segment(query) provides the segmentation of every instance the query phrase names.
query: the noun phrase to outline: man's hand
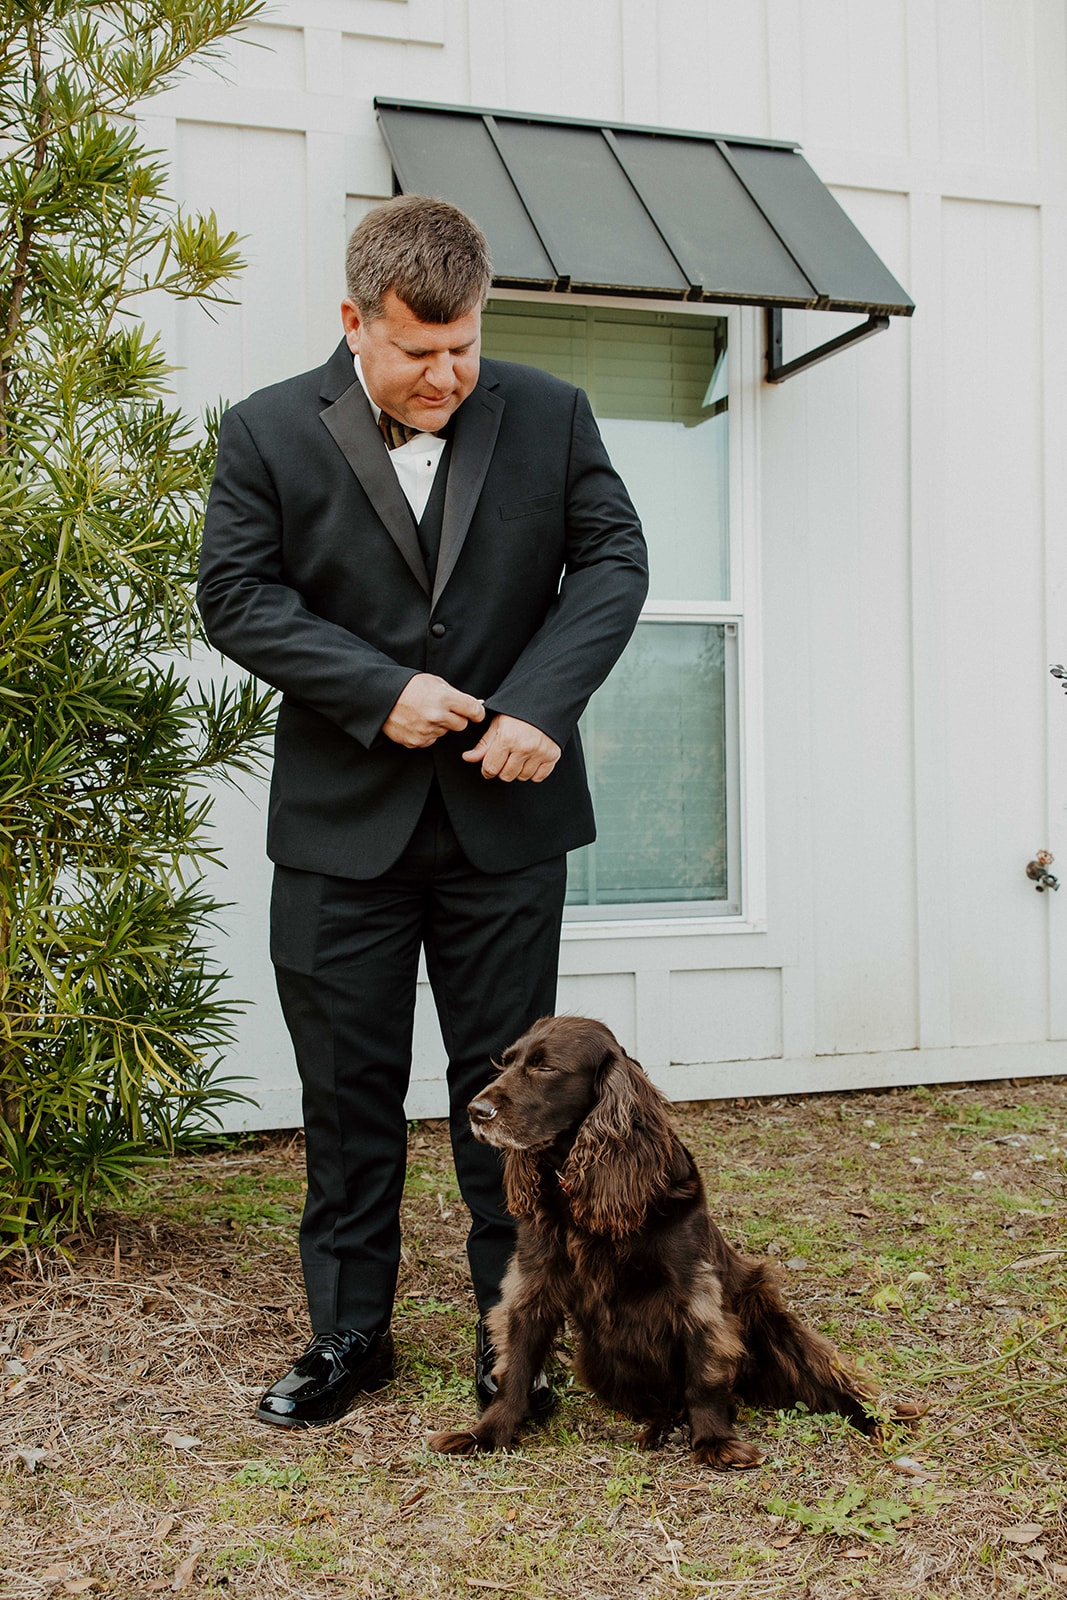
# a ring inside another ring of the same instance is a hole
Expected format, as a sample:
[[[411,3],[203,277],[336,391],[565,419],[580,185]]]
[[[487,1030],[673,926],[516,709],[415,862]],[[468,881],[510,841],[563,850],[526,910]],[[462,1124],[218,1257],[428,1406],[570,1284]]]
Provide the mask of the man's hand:
[[[471,721],[478,723],[484,720],[485,710],[483,702],[456,689],[436,675],[421,672],[410,679],[382,727],[382,732],[391,740],[407,748],[423,748],[431,745],[446,732],[463,730]]]
[[[462,759],[470,763],[480,762],[484,778],[498,777],[504,782],[521,781],[542,782],[551,774],[561,755],[560,747],[535,726],[507,715],[497,713],[476,745],[463,753]]]

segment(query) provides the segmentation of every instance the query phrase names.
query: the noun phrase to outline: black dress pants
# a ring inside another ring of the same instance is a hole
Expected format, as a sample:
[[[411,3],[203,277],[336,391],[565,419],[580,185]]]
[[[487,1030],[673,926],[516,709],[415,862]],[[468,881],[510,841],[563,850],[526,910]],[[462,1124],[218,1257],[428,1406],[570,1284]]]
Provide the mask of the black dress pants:
[[[472,1138],[465,1107],[492,1076],[491,1061],[536,1019],[553,1011],[566,871],[565,856],[505,874],[482,874],[470,864],[457,842],[435,784],[412,838],[396,865],[378,879],[359,881],[276,866],[271,912],[271,949],[280,999],[302,1079],[308,1182],[299,1243],[312,1326],[316,1335],[340,1328],[385,1329],[390,1319],[400,1255],[399,1209],[406,1168],[405,1096],[410,1074],[413,1017],[420,946],[425,946],[428,973],[447,1053],[451,1140],[460,1190],[472,1217],[466,1246],[476,1298],[483,1314],[499,1299],[499,1285],[514,1243],[514,1224],[504,1206],[499,1155]]]

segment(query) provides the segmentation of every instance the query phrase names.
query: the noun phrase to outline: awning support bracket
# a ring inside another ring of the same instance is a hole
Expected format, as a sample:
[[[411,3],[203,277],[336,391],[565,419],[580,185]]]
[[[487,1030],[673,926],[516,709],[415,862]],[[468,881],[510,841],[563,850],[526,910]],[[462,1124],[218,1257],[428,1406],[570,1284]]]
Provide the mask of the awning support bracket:
[[[889,327],[889,315],[872,313],[866,322],[786,363],[782,363],[783,343],[783,312],[781,307],[768,307],[765,312],[766,326],[766,365],[765,376],[768,383],[777,384],[845,348]]]

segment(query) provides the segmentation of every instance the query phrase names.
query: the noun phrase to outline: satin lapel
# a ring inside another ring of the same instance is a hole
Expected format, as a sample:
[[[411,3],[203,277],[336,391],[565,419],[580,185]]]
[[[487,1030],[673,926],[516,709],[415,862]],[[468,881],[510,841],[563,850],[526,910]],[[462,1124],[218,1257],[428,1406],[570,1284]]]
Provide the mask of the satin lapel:
[[[463,546],[491,460],[504,407],[504,399],[480,384],[455,413],[453,424],[452,458],[450,464],[443,513],[441,541],[431,606],[435,606],[453,571]]]
[[[335,402],[319,414],[363,487],[374,508],[422,589],[429,595],[430,584],[410,509],[389,459],[365,394],[353,374],[353,382]]]

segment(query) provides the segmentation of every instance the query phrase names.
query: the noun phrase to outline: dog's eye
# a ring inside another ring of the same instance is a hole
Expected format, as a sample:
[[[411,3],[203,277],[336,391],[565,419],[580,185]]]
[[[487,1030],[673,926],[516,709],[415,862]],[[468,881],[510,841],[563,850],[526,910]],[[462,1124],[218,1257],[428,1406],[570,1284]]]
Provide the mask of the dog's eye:
[[[548,1063],[532,1063],[528,1069],[530,1072],[542,1075],[554,1075],[558,1073],[558,1068]]]

